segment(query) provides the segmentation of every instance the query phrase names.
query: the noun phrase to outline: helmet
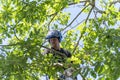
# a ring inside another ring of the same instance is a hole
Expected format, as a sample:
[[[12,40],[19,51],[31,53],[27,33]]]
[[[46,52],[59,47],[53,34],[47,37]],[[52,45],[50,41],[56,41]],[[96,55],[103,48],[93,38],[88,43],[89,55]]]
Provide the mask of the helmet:
[[[46,39],[54,38],[58,38],[58,39],[60,43],[62,39],[62,35],[60,31],[56,30],[53,30],[49,31],[46,37]]]

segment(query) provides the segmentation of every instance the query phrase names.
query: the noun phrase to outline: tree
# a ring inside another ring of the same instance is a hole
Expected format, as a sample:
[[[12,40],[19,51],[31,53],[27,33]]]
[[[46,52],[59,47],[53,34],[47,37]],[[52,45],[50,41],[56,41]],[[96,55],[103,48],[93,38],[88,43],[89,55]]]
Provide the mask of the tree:
[[[46,45],[49,45],[45,41],[45,36],[48,31],[52,29],[56,29],[60,30],[64,35],[64,39],[62,43],[62,47],[67,49],[71,51],[72,55],[71,59],[67,59],[66,63],[64,63],[66,69],[71,60],[73,61],[72,66],[75,70],[73,75],[80,74],[84,80],[86,79],[113,80],[117,80],[120,76],[120,53],[120,26],[119,22],[120,18],[119,6],[120,2],[119,0],[107,0],[109,1],[101,0],[47,0],[1,0],[0,3],[0,65],[0,79],[3,80],[11,79],[22,80],[27,80],[25,79],[34,80],[39,79],[40,75],[47,74],[51,77],[51,79],[56,77],[56,71],[63,71],[62,68],[57,68],[52,65],[54,62],[52,55],[47,56],[43,56],[41,53],[43,52],[43,48],[47,48]],[[70,13],[62,11],[74,5],[82,5],[78,14],[74,16],[74,18],[70,23]],[[82,21],[78,21],[77,25],[72,25],[81,14],[85,14],[87,15],[86,19]],[[91,14],[94,17],[90,17]],[[80,45],[82,42],[82,48]]]

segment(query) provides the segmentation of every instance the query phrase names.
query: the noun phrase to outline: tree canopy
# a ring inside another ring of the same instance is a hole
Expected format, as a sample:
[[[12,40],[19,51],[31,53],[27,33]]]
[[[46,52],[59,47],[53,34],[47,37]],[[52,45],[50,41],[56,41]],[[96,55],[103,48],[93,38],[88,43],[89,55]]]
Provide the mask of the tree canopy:
[[[61,71],[62,73],[63,69],[60,67],[56,67],[52,65],[55,61],[52,55],[44,56],[41,54],[45,48],[49,47],[49,46],[45,39],[46,34],[50,30],[56,29],[61,31],[64,38],[60,46],[68,50],[72,53],[72,57],[68,59],[63,63],[66,69],[72,60],[73,62],[71,66],[75,69],[73,75],[75,76],[79,73],[84,80],[90,80],[94,79],[103,80],[117,80],[120,76],[120,9],[120,0],[0,0],[0,79],[3,80],[39,80],[40,76],[44,74],[48,74],[50,76],[51,80],[56,78],[56,72]],[[76,7],[76,5],[79,9],[78,14],[74,16],[73,20],[71,17],[72,12],[63,11],[71,7]],[[86,15],[85,19],[77,18],[82,15]]]

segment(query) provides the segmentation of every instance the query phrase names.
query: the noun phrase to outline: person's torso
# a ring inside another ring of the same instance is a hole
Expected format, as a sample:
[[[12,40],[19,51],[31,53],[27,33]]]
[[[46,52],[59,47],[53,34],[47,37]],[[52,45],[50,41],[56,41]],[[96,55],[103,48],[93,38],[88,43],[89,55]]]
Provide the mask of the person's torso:
[[[56,50],[52,48],[53,49],[49,50],[47,49],[44,54],[49,54],[50,53],[54,55],[52,56],[56,59],[57,59],[58,62],[64,62],[66,58],[67,57],[71,57],[71,53],[69,51],[65,50],[62,48],[60,50]]]

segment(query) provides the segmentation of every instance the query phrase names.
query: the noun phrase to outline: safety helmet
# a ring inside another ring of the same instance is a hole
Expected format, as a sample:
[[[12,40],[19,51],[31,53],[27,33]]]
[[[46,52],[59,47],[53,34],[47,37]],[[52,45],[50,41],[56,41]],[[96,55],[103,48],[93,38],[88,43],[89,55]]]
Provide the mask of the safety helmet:
[[[54,38],[58,38],[58,39],[60,43],[62,39],[62,35],[60,31],[56,30],[53,30],[49,31],[46,37],[46,39]]]

